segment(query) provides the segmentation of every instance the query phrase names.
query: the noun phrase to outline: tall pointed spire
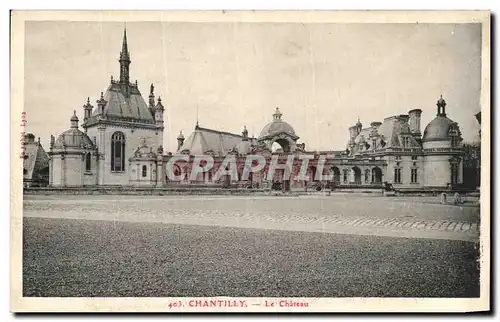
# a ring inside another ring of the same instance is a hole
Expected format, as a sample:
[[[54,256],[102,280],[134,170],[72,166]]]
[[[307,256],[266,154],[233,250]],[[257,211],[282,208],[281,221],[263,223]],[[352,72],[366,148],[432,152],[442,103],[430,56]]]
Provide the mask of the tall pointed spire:
[[[119,61],[120,63],[120,83],[129,85],[129,66],[131,62],[130,58],[130,54],[129,54],[127,41],[126,28],[124,28],[124,32],[122,48]]]

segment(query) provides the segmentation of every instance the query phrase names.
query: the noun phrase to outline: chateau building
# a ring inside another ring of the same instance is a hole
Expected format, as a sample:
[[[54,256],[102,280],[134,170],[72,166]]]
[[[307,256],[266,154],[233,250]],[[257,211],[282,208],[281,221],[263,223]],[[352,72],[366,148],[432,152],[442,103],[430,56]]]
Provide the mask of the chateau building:
[[[245,126],[240,135],[201,127],[198,122],[186,139],[181,131],[178,137],[177,151],[164,152],[162,147],[164,127],[163,119],[165,110],[160,98],[155,99],[154,86],[151,85],[147,104],[140,93],[137,82],[131,83],[129,78],[131,61],[125,31],[119,60],[120,66],[120,77],[116,81],[112,78],[107,89],[96,102],[97,107],[92,106],[89,98],[83,108],[83,122],[80,129],[76,111],[70,120],[70,128],[56,138],[51,136],[50,152],[50,185],[55,187],[102,186],[161,187],[185,185],[211,185],[260,186],[280,182],[285,189],[297,189],[324,184],[317,181],[317,169],[323,169],[321,173],[331,175],[330,184],[334,187],[366,188],[370,187],[381,188],[386,182],[401,190],[444,189],[458,187],[463,183],[463,157],[462,138],[458,124],[448,117],[446,111],[447,104],[441,96],[438,100],[436,116],[421,133],[421,110],[415,109],[403,115],[391,116],[364,127],[360,120],[349,128],[347,144],[344,150],[307,151],[304,143],[299,143],[299,137],[294,128],[284,120],[282,112],[276,108],[269,123],[265,125],[257,138],[249,136]],[[223,165],[227,156],[232,156],[236,161],[236,177],[225,176],[213,181],[215,172]],[[213,158],[215,164],[209,171],[190,176],[196,158],[206,154]],[[262,156],[267,162],[262,170],[245,176],[246,159],[250,155]],[[266,176],[273,158],[278,157],[278,163],[287,163],[290,155],[298,156],[284,169],[277,170],[273,177]],[[307,169],[308,179],[298,177],[304,155],[310,160]],[[180,159],[174,163],[174,173],[178,180],[167,176],[166,166],[171,158]],[[285,176],[287,170],[291,173],[290,179]],[[275,145],[281,146],[278,150],[272,150]]]

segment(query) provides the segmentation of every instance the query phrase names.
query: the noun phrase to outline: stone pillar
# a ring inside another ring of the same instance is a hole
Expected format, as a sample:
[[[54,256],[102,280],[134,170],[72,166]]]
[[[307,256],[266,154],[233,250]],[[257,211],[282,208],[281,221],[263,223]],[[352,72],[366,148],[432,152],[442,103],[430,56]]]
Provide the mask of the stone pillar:
[[[462,184],[463,182],[463,159],[461,159],[458,164],[458,183]]]
[[[98,167],[99,167],[98,174],[99,172],[98,181],[98,185],[104,185],[105,183],[105,154],[107,150],[105,144],[105,127],[99,125],[98,129],[99,133],[99,137],[98,150],[101,154],[97,157],[99,158],[99,162]]]
[[[51,154],[49,157],[49,186],[53,186],[53,173],[54,169],[53,166],[53,157]]]
[[[98,183],[99,174],[98,172],[99,158],[98,154],[94,154],[96,155],[92,155],[90,156],[95,156],[95,161],[93,160],[92,168],[94,177],[94,185],[97,185]]]
[[[98,185],[104,185],[105,183],[104,179],[105,163],[105,157],[103,153],[100,153],[98,156],[99,161],[98,164]]]
[[[66,186],[66,159],[64,154],[62,154],[61,157],[61,186]]]
[[[156,187],[160,188],[165,186],[164,179],[165,181],[165,177],[163,169],[163,161],[161,155],[159,158],[158,156],[157,168]]]
[[[84,179],[85,175],[84,175],[86,159],[86,153],[84,152],[81,159],[80,170],[81,170],[80,173],[81,180],[79,181],[81,182],[80,186],[83,186],[84,184]]]
[[[139,185],[142,175],[142,168],[140,164],[138,162],[136,165],[136,181],[135,185]]]

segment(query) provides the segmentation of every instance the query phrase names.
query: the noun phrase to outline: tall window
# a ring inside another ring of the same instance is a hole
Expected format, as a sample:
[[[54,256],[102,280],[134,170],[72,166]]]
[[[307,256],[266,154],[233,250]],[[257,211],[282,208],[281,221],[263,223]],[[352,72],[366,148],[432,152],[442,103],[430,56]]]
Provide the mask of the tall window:
[[[451,141],[452,148],[453,147],[458,147],[459,143],[458,137],[456,136],[452,136]]]
[[[348,171],[349,170],[345,169],[343,171],[343,182],[347,182],[348,180]]]
[[[394,183],[401,183],[401,170],[400,168],[396,168],[395,170],[394,168]]]
[[[91,153],[86,153],[85,156],[85,168],[86,172],[90,172],[91,170]]]
[[[112,135],[111,142],[111,171],[125,171],[125,135],[121,132],[116,132]]]
[[[143,179],[145,177],[147,177],[147,167],[148,166],[144,165],[142,167],[142,175]]]
[[[411,169],[411,183],[418,183],[418,169]]]

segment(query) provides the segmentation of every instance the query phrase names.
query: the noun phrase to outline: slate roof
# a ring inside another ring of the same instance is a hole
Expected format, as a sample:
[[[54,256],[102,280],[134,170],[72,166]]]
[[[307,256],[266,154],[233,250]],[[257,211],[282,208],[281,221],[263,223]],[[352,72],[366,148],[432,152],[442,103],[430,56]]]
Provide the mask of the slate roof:
[[[227,155],[232,150],[241,142],[243,137],[241,135],[204,128],[197,126],[193,132],[187,137],[178,152],[188,150],[191,155],[197,155],[204,154],[208,151],[212,151],[216,155]],[[248,138],[248,142],[256,144],[256,139],[252,138]]]
[[[450,126],[456,122],[453,121],[445,116],[441,116],[437,115],[426,127],[423,136],[423,140],[449,140],[449,134]]]
[[[104,98],[107,102],[103,112],[107,115],[127,119],[145,120],[149,123],[154,123],[154,119],[150,111],[137,86],[130,84],[126,85],[112,82],[106,91]],[[98,115],[98,108],[94,108],[92,116]]]
[[[49,167],[49,158],[47,154],[41,145],[37,142],[32,142],[26,143],[25,141],[25,157],[23,163],[23,180],[34,180],[39,179],[38,175],[42,169]]]
[[[394,116],[385,118],[381,125],[377,129],[380,138],[376,141],[377,149],[382,148],[382,141],[384,144],[383,148],[399,147],[403,148],[403,143],[400,139],[400,134],[410,133],[410,129],[405,114],[400,116]],[[372,131],[372,127],[362,129],[355,139],[356,147],[354,152],[360,152],[363,150],[371,150],[371,147],[365,149],[359,150],[358,144],[365,140],[365,142],[371,146],[373,143],[370,135]],[[409,148],[421,148],[421,145],[416,140],[416,139],[410,136],[409,143]]]

